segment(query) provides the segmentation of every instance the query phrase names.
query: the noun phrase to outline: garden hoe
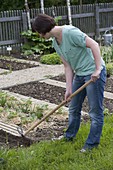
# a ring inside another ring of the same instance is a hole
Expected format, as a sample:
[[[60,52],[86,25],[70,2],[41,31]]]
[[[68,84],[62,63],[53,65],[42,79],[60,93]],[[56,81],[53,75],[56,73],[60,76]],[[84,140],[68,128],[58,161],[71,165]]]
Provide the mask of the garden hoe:
[[[61,102],[60,104],[47,114],[39,121],[35,122],[28,130],[24,131],[23,131],[21,127],[14,125],[16,126],[10,126],[12,125],[5,124],[2,122],[0,122],[0,129],[2,129],[7,132],[19,137],[22,137],[24,141],[25,140],[28,139],[29,142],[29,140],[26,136],[28,133],[40,124],[45,120],[51,115],[55,112],[60,108],[69,102],[70,100],[71,99],[86,87],[93,81],[91,79],[88,81],[82,86],[72,94],[68,97],[68,99]]]

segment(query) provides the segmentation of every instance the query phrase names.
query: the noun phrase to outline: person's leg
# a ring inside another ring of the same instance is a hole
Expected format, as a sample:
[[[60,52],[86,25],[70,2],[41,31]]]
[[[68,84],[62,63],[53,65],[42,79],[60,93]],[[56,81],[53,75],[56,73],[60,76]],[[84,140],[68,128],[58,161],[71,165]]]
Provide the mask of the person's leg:
[[[65,136],[67,139],[71,139],[76,136],[76,134],[78,131],[80,125],[81,113],[82,104],[86,95],[86,89],[83,90],[78,94],[74,97],[72,99],[69,106],[69,123],[68,128],[66,132]],[[75,91],[84,84],[84,80],[83,77],[76,76],[76,77],[73,82],[73,92]]]
[[[94,83],[92,83],[86,88],[88,100],[90,108],[89,114],[91,119],[91,123],[90,132],[87,139],[85,144],[84,147],[85,148],[87,149],[88,148],[90,149],[94,147],[98,146],[99,142],[100,144],[100,139],[102,131],[104,115],[103,114],[103,106],[104,90],[106,78],[106,73],[105,69],[103,69],[100,75],[100,78]]]

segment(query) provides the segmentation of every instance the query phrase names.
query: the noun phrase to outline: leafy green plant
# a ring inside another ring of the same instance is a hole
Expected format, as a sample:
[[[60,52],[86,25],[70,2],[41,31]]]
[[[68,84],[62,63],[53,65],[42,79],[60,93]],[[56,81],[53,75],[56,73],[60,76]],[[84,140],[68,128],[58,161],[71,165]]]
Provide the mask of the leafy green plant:
[[[49,64],[49,65],[53,64],[53,65],[57,64],[61,64],[62,62],[60,58],[57,54],[58,53],[54,53],[50,54],[41,56],[40,61],[41,63],[45,64]]]
[[[31,109],[31,104],[33,103],[29,100],[26,101],[22,103],[21,102],[20,109],[23,113],[30,113]]]
[[[107,77],[111,77],[109,76],[113,75],[113,62],[111,63],[107,63],[106,66],[107,73]]]
[[[22,45],[22,50],[25,56],[26,55],[31,55],[35,53],[36,54],[40,54],[38,55],[50,53],[54,51],[52,45],[52,39],[47,40],[42,38],[41,39],[38,33],[35,33],[30,30],[27,31],[23,32],[22,31],[22,35],[26,40],[23,46]]]
[[[41,107],[37,106],[34,108],[34,112],[30,114],[34,115],[33,114],[39,119],[43,117],[43,110],[45,110]]]
[[[5,107],[7,100],[7,95],[4,93],[0,93],[0,106]]]
[[[112,46],[108,46],[107,48],[107,46],[103,46],[100,48],[101,52],[101,54],[106,64],[112,62],[113,62],[113,44]]]
[[[17,117],[18,113],[17,115],[17,112],[13,111],[9,111],[9,114],[7,118],[9,119],[13,119],[13,118]]]

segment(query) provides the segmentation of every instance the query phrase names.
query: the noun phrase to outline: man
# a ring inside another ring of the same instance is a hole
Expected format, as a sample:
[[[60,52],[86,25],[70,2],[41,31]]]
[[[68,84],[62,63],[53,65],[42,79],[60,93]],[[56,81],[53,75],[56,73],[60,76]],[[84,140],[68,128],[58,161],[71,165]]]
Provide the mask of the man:
[[[79,129],[80,125],[81,116],[82,104],[87,94],[90,111],[89,109],[89,114],[91,121],[91,125],[89,134],[87,139],[81,151],[84,152],[98,146],[100,139],[102,131],[104,115],[103,117],[103,104],[104,90],[106,79],[106,71],[104,62],[100,54],[100,50],[97,42],[84,33],[79,29],[73,26],[67,25],[61,26],[57,26],[53,18],[45,14],[39,14],[34,20],[32,24],[32,30],[39,33],[41,37],[46,39],[53,38],[53,46],[61,58],[65,68],[66,84],[65,100],[75,91],[86,82],[90,79],[92,79],[92,83],[89,85],[72,99],[71,99],[69,107],[69,124],[65,136],[66,140],[69,141],[73,139],[76,135]]]

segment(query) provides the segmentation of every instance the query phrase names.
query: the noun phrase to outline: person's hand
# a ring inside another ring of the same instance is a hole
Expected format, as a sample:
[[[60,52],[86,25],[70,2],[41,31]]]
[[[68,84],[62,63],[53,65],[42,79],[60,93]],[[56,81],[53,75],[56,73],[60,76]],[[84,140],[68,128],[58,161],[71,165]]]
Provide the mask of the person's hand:
[[[65,101],[66,99],[68,103],[71,99],[70,96],[72,94],[72,90],[66,90],[65,95]]]
[[[95,82],[98,78],[99,80],[101,70],[96,70],[91,76],[92,81]]]

